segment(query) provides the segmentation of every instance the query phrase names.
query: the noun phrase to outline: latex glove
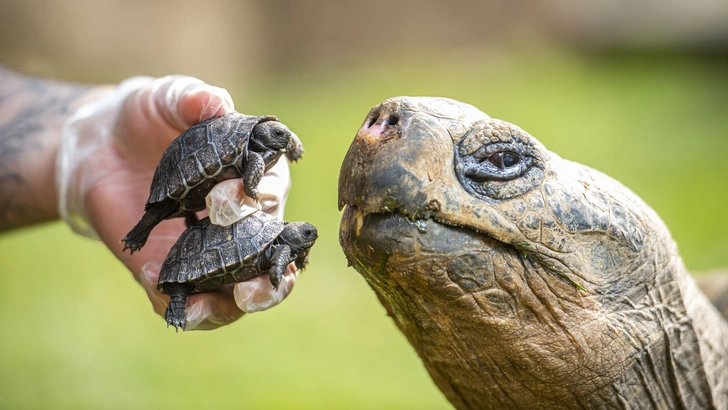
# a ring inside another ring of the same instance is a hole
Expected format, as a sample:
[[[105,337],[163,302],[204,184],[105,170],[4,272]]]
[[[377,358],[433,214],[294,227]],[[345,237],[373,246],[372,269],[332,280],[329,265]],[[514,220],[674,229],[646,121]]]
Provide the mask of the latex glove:
[[[142,216],[154,170],[166,147],[186,129],[205,119],[235,110],[232,99],[226,90],[208,85],[195,78],[183,76],[169,76],[160,78],[134,77],[123,82],[105,97],[84,106],[69,119],[64,128],[57,164],[57,183],[59,195],[59,212],[75,232],[102,240],[129,269],[144,287],[156,312],[162,316],[169,299],[156,288],[159,269],[169,250],[186,227],[182,218],[164,221],[153,230],[145,247],[132,255],[122,252],[120,241]],[[291,290],[297,276],[291,263],[286,272],[284,281],[276,292],[271,287],[261,286],[262,277],[247,282],[228,286],[217,291],[190,295],[186,311],[189,329],[211,329],[231,322],[242,316],[244,310],[250,312],[267,309],[283,300]],[[285,160],[281,160],[264,176],[259,188],[262,209],[281,217],[290,185],[288,166]],[[227,186],[228,195],[238,196],[237,189]],[[222,212],[217,204],[210,213]],[[239,296],[240,307],[236,303],[234,294]]]

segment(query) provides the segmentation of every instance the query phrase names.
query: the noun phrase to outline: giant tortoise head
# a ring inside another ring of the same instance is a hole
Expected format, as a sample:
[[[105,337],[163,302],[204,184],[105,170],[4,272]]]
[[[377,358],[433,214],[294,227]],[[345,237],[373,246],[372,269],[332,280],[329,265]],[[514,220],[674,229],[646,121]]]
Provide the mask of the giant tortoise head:
[[[339,179],[339,207],[344,209],[339,239],[349,262],[368,281],[391,316],[419,354],[437,385],[457,408],[693,408],[728,407],[728,324],[699,292],[685,270],[673,239],[657,215],[634,193],[602,173],[559,157],[517,126],[488,116],[471,105],[443,98],[398,97],[384,101],[369,112],[343,161]]]

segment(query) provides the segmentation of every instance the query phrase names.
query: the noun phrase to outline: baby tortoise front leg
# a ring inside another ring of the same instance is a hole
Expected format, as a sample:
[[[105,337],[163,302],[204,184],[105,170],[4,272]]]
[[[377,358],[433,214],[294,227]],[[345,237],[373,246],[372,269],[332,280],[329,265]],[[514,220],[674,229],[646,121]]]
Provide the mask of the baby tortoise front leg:
[[[244,193],[249,197],[257,201],[258,199],[258,185],[266,170],[274,165],[282,155],[285,149],[290,145],[293,138],[293,133],[282,123],[275,121],[268,121],[257,124],[254,128],[245,155],[243,154],[236,165],[242,176],[244,184]]]
[[[287,266],[296,259],[296,255],[292,255],[290,246],[284,244],[282,245],[273,245],[273,254],[271,258],[271,266],[268,272],[271,283],[276,290],[281,282]]]
[[[244,194],[258,202],[258,185],[265,172],[265,163],[263,157],[255,152],[249,151],[247,161],[244,166],[242,174],[243,174]]]

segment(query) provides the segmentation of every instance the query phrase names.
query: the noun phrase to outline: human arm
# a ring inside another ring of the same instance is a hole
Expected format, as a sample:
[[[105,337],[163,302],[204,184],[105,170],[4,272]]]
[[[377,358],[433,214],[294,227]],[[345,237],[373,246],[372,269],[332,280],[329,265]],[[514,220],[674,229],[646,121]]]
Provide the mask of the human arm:
[[[57,195],[54,182],[56,158],[62,128],[66,120],[84,103],[100,98],[111,90],[109,86],[93,87],[25,76],[6,69],[0,66],[0,232],[58,218]]]

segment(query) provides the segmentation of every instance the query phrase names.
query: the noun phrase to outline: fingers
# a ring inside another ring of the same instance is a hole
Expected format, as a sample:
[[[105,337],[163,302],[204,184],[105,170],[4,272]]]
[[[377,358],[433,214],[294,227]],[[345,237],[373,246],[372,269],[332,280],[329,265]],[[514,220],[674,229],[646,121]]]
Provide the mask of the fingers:
[[[258,186],[259,193],[258,198],[259,203],[263,211],[283,220],[285,206],[287,198],[291,185],[290,173],[288,161],[281,159],[269,170],[265,173]]]
[[[214,187],[206,197],[206,205],[211,222],[216,225],[227,226],[251,214],[261,208],[261,205],[252,199],[244,195],[244,187],[242,179],[231,179],[219,183]]]
[[[260,209],[282,220],[287,197],[291,184],[288,162],[280,159],[269,171],[265,173],[258,185],[258,203],[244,195],[244,185],[241,179],[226,180],[216,185],[206,197],[207,210],[212,222],[218,225],[227,226]]]
[[[234,301],[232,286],[227,286],[215,291],[191,295],[188,299],[188,303],[185,312],[188,322],[188,326],[187,330],[211,330],[231,323],[240,318],[244,313],[237,306]]]
[[[287,267],[278,289],[274,289],[267,275],[262,275],[247,281],[235,284],[234,291],[235,302],[240,309],[247,313],[251,313],[266,310],[280,303],[289,295],[293,288],[298,277],[298,271],[292,262]]]

